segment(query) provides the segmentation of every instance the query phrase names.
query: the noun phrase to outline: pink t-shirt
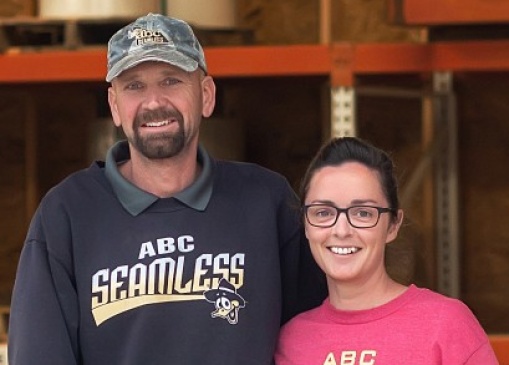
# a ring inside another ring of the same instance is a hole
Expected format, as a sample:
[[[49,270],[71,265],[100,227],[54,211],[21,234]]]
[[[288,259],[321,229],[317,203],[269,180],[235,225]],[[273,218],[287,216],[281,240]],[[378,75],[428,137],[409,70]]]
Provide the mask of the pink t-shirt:
[[[356,311],[345,311],[334,309],[327,298],[319,307],[299,315],[286,324],[282,329],[275,357],[276,365],[464,365],[499,365],[486,334],[469,308],[459,300],[449,298],[429,290],[411,285],[406,292],[389,303],[373,309]]]

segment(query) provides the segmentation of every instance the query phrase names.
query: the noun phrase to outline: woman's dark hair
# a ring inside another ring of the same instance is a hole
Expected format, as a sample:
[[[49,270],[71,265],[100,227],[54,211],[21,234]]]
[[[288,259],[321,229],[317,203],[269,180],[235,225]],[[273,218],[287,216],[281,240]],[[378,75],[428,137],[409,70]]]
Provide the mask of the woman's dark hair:
[[[369,143],[356,137],[341,137],[339,138],[334,138],[320,148],[308,167],[301,184],[300,193],[301,202],[304,203],[309,187],[310,182],[315,173],[320,169],[327,166],[337,166],[346,162],[358,162],[378,172],[382,188],[390,207],[395,213],[399,209],[398,186],[394,171],[394,163],[387,153],[382,150],[375,147]]]

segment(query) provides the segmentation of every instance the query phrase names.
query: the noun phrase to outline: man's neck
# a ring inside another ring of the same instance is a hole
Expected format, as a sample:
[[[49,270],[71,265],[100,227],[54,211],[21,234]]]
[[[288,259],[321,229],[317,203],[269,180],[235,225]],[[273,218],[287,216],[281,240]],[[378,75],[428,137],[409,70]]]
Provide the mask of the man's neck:
[[[123,177],[139,188],[161,198],[171,197],[180,192],[192,184],[198,177],[201,171],[201,167],[197,161],[197,149],[189,149],[175,157],[164,159],[147,159],[131,149],[131,159],[119,166],[119,170]]]

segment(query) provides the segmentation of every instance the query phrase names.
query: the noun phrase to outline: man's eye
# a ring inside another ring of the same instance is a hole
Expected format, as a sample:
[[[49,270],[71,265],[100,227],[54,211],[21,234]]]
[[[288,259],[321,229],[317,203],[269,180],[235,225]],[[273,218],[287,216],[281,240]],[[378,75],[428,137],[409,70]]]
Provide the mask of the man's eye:
[[[138,90],[142,88],[144,86],[139,82],[132,82],[128,84],[124,87],[128,90]]]
[[[173,78],[168,78],[164,80],[162,84],[168,86],[170,86],[180,83],[180,80]]]

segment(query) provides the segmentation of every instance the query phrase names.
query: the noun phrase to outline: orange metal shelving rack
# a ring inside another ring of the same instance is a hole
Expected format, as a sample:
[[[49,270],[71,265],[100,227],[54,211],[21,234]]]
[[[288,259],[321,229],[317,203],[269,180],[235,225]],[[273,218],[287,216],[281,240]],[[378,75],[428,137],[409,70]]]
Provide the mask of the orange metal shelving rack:
[[[438,71],[471,72],[509,71],[509,40],[493,41],[440,42],[429,44],[402,43],[368,44],[335,43],[331,45],[257,46],[233,47],[217,47],[205,49],[211,74],[217,78],[294,76],[330,76],[332,85],[352,86],[356,75],[367,74],[392,74],[428,72]],[[54,51],[9,53],[0,56],[0,83],[80,82],[103,82],[106,71],[106,52],[103,48],[94,50]]]
[[[444,24],[453,25],[478,23],[506,23],[509,16],[509,3],[505,0],[492,0],[488,1],[484,0],[388,0],[388,6],[390,18],[393,22],[408,25],[435,25]]]

